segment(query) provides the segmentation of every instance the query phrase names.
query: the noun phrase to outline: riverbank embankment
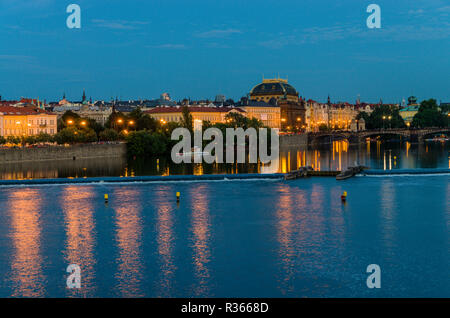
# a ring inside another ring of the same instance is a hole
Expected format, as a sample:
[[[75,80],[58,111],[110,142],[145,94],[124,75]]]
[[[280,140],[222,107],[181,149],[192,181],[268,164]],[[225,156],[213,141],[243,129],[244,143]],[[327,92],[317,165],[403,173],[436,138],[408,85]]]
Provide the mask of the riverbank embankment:
[[[66,146],[50,146],[30,148],[8,148],[0,149],[0,163],[34,162],[54,160],[72,160],[94,158],[101,158],[122,157],[126,156],[127,151],[127,147],[125,143],[114,143],[110,144],[107,143],[103,144],[82,144]]]

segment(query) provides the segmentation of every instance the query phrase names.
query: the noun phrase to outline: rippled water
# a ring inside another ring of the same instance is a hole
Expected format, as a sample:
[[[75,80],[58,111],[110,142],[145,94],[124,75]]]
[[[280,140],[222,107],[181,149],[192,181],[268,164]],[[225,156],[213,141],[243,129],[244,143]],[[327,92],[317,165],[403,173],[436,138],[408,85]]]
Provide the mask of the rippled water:
[[[181,175],[192,175],[234,173],[288,172],[296,169],[301,166],[311,166],[316,170],[344,170],[348,167],[357,164],[365,165],[375,169],[382,169],[386,170],[416,168],[450,168],[450,143],[435,143],[415,144],[395,142],[374,142],[362,145],[350,145],[344,141],[334,141],[333,143],[311,148],[294,148],[280,149],[280,156],[278,162],[274,162],[273,169],[252,164],[240,164],[236,165],[218,164],[188,164],[176,165],[170,162],[170,158],[156,158],[141,160],[135,160],[123,158],[103,158],[37,162],[25,163],[0,163],[0,179],[73,178],[111,176]]]
[[[0,187],[0,296],[103,297],[180,297],[203,296],[226,297],[352,297],[450,297],[450,181],[448,176],[428,177],[358,177],[340,183],[331,178],[318,178],[288,182],[276,181],[245,181],[156,184]],[[66,289],[66,267],[70,264],[81,265],[82,287],[79,291]],[[381,266],[381,289],[368,289],[366,268],[370,263]],[[339,201],[343,190],[348,192],[348,201],[345,206]],[[174,199],[176,190],[182,195],[179,206]],[[111,198],[106,206],[103,197],[106,192]]]

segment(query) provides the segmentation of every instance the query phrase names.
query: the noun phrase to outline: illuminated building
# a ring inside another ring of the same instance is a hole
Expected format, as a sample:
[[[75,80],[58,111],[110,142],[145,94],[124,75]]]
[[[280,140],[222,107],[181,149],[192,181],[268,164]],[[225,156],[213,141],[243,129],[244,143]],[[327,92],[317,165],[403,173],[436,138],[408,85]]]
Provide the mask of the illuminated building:
[[[330,125],[332,129],[341,130],[349,130],[351,122],[356,118],[358,112],[353,105],[346,102],[341,102],[336,104],[332,104],[329,113],[329,117]]]
[[[299,131],[305,129],[305,109],[304,102],[294,87],[290,85],[286,79],[277,78],[275,79],[263,79],[263,82],[255,86],[250,92],[250,100],[254,101],[265,102],[269,104],[278,106],[280,109],[280,129],[286,131]]]
[[[263,101],[253,101],[246,98],[242,98],[238,106],[246,112],[248,118],[255,118],[261,121],[264,126],[272,128],[281,128],[281,111],[280,106],[267,103]]]
[[[212,123],[225,123],[226,121],[225,116],[230,113],[238,113],[246,116],[245,111],[239,108],[229,107],[217,107],[195,106],[187,106],[191,115],[192,115],[193,120],[208,121]],[[169,122],[181,122],[183,117],[182,110],[183,112],[183,107],[179,106],[172,107],[157,107],[152,109],[144,112],[157,120],[164,123]]]
[[[298,93],[294,87],[289,84],[285,79],[278,78],[276,79],[263,79],[263,82],[255,86],[250,92],[250,100],[264,101],[268,103],[273,98],[276,100],[284,99],[288,101],[294,102],[298,102],[299,98]]]
[[[45,133],[53,135],[57,133],[57,115],[45,111],[39,108],[33,107],[24,107],[0,106],[0,135],[5,137],[10,136],[24,136],[37,135],[41,133]]]
[[[316,101],[309,99],[306,103],[305,122],[306,120],[306,131],[311,132],[319,132],[319,127],[323,125],[328,126],[328,122],[329,108],[327,104],[320,103]]]
[[[64,93],[63,99],[58,102],[58,106],[53,107],[53,112],[57,114],[59,118],[63,116],[66,111],[71,111],[77,114],[81,117],[91,119],[102,125],[105,125],[109,117],[112,113],[112,108],[110,107],[97,106],[88,101],[86,97],[85,91],[83,91],[82,101],[78,102],[71,102],[67,100]]]
[[[412,121],[415,115],[418,113],[420,106],[417,102],[417,98],[413,96],[412,96],[408,98],[408,105],[404,108],[399,111],[400,116],[402,117],[405,123],[410,124]]]

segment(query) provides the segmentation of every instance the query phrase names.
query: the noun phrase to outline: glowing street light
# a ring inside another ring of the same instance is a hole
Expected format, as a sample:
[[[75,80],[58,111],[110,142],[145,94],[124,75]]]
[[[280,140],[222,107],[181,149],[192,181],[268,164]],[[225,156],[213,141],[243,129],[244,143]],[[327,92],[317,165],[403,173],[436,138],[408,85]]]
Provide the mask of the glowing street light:
[[[74,123],[73,120],[68,120],[67,123],[68,125],[72,125]]]

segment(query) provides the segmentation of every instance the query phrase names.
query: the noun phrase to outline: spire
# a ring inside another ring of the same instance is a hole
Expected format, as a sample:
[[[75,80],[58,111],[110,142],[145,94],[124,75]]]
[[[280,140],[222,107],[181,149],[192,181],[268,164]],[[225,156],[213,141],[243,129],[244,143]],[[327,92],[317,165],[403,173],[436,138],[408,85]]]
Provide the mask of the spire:
[[[85,88],[84,90],[83,88],[83,93],[82,102],[85,102],[86,100]]]
[[[328,95],[328,97],[327,104],[330,105],[331,103],[330,99],[330,95]]]

